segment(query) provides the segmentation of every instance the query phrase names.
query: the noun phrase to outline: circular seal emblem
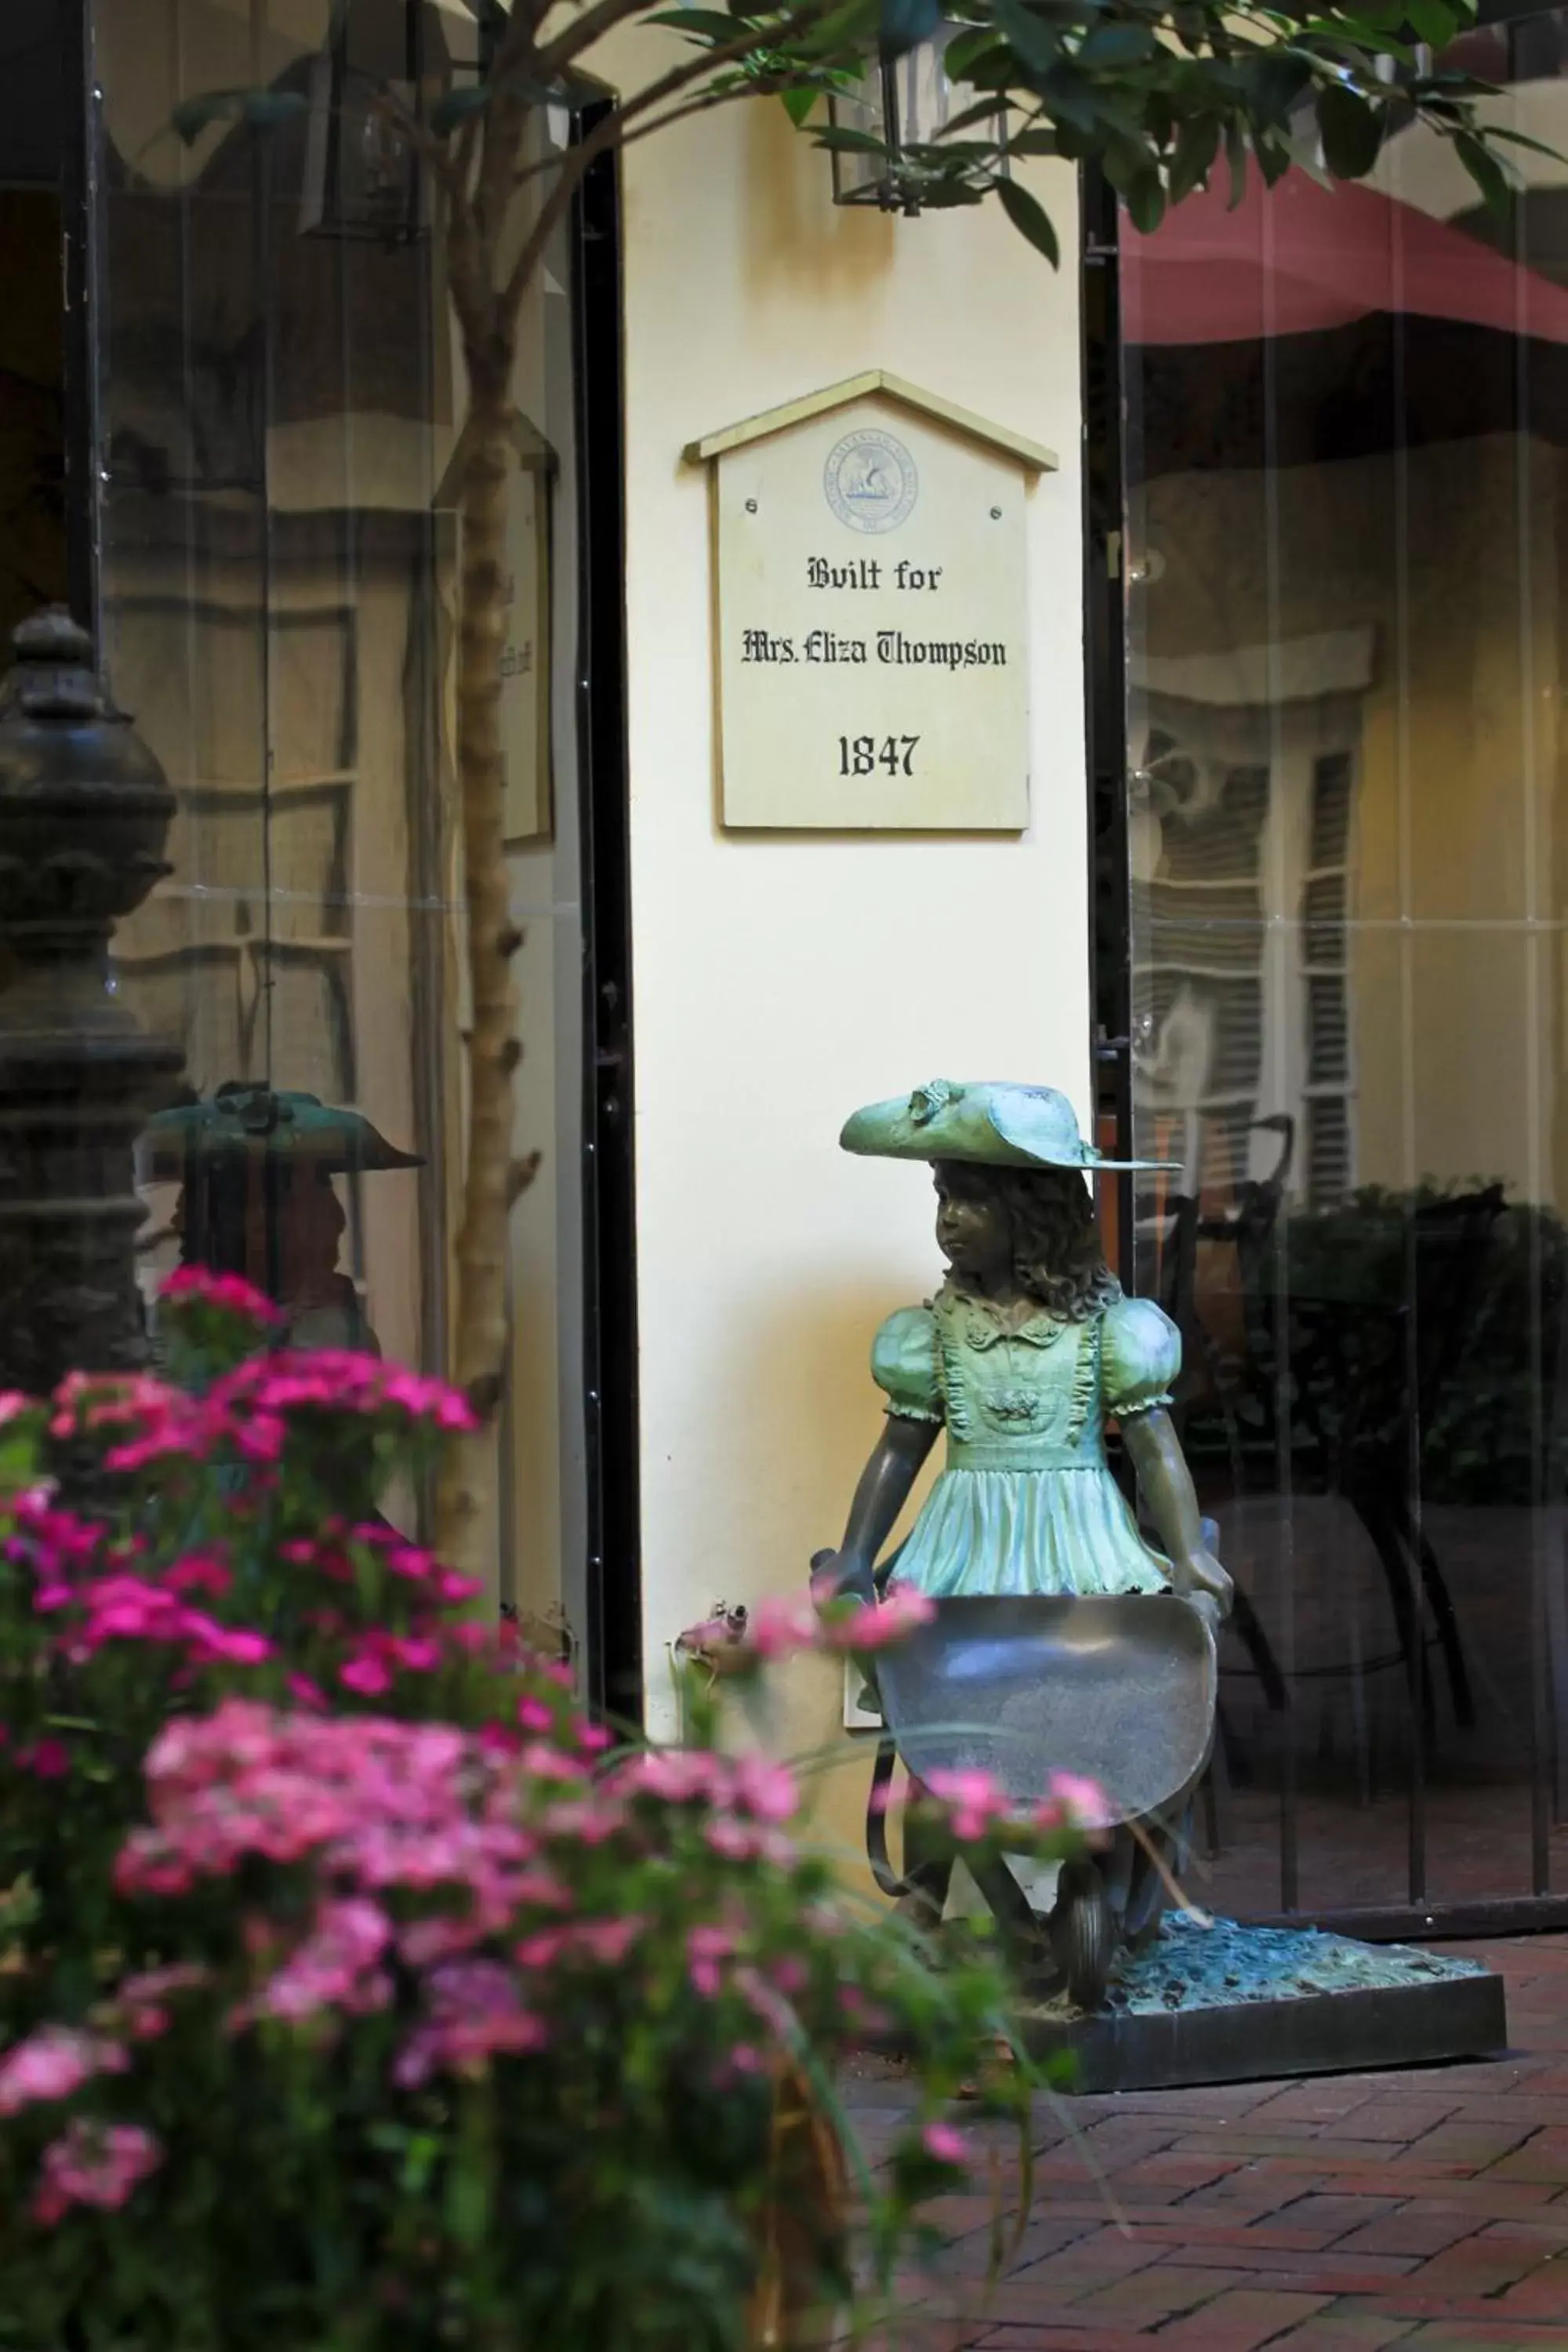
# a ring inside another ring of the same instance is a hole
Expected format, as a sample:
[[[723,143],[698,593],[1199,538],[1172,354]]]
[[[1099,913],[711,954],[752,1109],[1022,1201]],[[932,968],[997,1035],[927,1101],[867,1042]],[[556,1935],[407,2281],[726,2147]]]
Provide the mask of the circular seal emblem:
[[[847,435],[830,452],[824,467],[824,490],[828,506],[842,523],[864,533],[884,533],[896,529],[905,521],[916,503],[920,483],[912,455],[896,437],[878,427],[865,427]]]

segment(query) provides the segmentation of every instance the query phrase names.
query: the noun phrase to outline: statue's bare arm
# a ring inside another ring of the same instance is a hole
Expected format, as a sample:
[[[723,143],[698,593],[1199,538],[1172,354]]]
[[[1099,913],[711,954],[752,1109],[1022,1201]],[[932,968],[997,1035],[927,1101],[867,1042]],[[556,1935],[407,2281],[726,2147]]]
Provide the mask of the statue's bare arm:
[[[863,1470],[852,1500],[839,1551],[818,1555],[812,1564],[820,1589],[855,1595],[864,1601],[875,1598],[873,1570],[939,1433],[938,1423],[890,1414],[881,1438]]]
[[[1189,1598],[1207,1594],[1222,1617],[1229,1613],[1233,1593],[1232,1580],[1208,1548],[1191,1474],[1168,1413],[1162,1407],[1128,1416],[1122,1423],[1122,1438],[1134,1468],[1142,1499],[1172,1563],[1173,1588]]]

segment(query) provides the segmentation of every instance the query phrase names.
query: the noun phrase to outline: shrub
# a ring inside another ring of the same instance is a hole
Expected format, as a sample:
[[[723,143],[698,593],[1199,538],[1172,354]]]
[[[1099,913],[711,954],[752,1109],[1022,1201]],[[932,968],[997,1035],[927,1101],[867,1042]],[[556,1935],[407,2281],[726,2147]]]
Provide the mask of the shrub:
[[[182,1386],[75,1377],[46,1403],[0,1402],[0,2179],[4,2352],[426,2352],[445,2344],[480,2352],[739,2352],[770,2289],[768,2250],[790,2242],[814,2294],[834,2302],[921,2238],[921,2204],[962,2179],[964,2151],[947,2108],[965,2083],[985,2114],[1026,2112],[1029,2068],[995,2063],[1008,1988],[983,1948],[934,1970],[895,1923],[864,1913],[816,1846],[797,1773],[718,1744],[722,1684],[691,1683],[691,1745],[660,1750],[620,1740],[581,1713],[562,1666],[521,1654],[473,1617],[474,1589],[374,1515],[389,1473],[424,1468],[466,1410],[443,1386],[363,1358],[268,1350],[265,1306],[233,1282],[185,1277],[165,1301]],[[835,2097],[834,2068],[852,2044],[883,2035],[913,2051],[921,2095],[877,2179],[861,2163]],[[808,1623],[779,1608],[731,1663],[749,1675],[791,1643],[866,1649],[898,1622],[849,1604]],[[972,1786],[952,1791],[955,1838],[1060,1855],[1077,1842],[1063,1804],[1022,1828]],[[67,1511],[38,1474],[50,1447],[89,1467],[100,1508]],[[845,2167],[858,2204],[853,2242],[837,2192]]]

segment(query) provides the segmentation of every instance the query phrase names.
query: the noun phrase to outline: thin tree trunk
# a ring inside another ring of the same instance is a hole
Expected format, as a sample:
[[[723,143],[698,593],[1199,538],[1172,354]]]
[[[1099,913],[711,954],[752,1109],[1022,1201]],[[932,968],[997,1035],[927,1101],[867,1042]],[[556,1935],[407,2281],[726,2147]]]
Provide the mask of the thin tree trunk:
[[[507,1337],[507,1259],[512,1182],[513,1072],[521,1055],[511,962],[521,940],[510,916],[504,839],[505,765],[500,730],[500,655],[506,623],[507,519],[512,466],[510,338],[494,334],[480,350],[468,337],[470,398],[462,498],[460,635],[457,695],[457,752],[470,991],[469,1092],[463,1206],[458,1244],[454,1377],[479,1417],[480,1427],[452,1447],[438,1489],[435,1543],[444,1558],[466,1572],[483,1577],[494,1414],[501,1393]]]

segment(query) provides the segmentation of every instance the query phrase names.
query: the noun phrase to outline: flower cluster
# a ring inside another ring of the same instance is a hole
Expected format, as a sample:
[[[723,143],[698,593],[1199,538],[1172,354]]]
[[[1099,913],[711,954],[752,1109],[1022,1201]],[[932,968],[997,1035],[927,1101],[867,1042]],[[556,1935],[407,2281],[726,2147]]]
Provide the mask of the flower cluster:
[[[194,1265],[177,1267],[163,1281],[161,1295],[165,1309],[186,1315],[209,1309],[260,1329],[277,1328],[284,1318],[276,1304],[241,1276]]]
[[[700,1659],[719,1672],[745,1673],[808,1651],[859,1656],[895,1645],[936,1618],[936,1604],[914,1587],[894,1585],[876,1601],[862,1601],[853,1595],[816,1597],[808,1592],[764,1596],[753,1610],[742,1608],[711,1618],[682,1633],[676,1646],[682,1654]]]
[[[241,1283],[185,1272],[165,1298],[189,1382],[75,1376],[40,1404],[0,1396],[0,2202],[21,2235],[7,2246],[7,2347],[142,2340],[148,2279],[199,2280],[203,2311],[259,2313],[276,2278],[317,2278],[316,2217],[300,2171],[307,2139],[334,2184],[331,2296],[302,2287],[286,2316],[291,2341],[333,2341],[351,2309],[365,2352],[496,2338],[576,2352],[736,2339],[756,2281],[755,2219],[776,2187],[773,2099],[791,2082],[805,2101],[850,2043],[896,2034],[918,2050],[922,2090],[868,2223],[889,2266],[922,2199],[950,2189],[967,2158],[943,2111],[962,2084],[1011,2113],[1027,2097],[1027,2070],[990,2071],[1003,2021],[1004,1979],[980,1952],[932,1975],[903,1933],[869,1921],[837,1887],[795,1770],[724,1743],[713,1699],[696,1704],[689,1745],[623,1747],[576,1706],[571,1670],[479,1620],[477,1586],[377,1516],[387,1481],[470,1424],[468,1404],[441,1384],[360,1356],[279,1350],[271,1311]],[[684,1645],[748,1675],[797,1649],[868,1654],[927,1622],[930,1604],[897,1588],[882,1602],[769,1601]],[[102,1519],[65,1510],[38,1473],[47,1443],[96,1451],[120,1500]],[[953,1834],[996,1847],[1026,1833],[968,1777],[944,1801]],[[1073,1848],[1083,1793],[1061,1788],[1031,1833],[1056,1853]],[[275,2340],[272,2304],[236,2347]],[[668,2242],[669,2211],[707,2254]]]
[[[124,2204],[134,2187],[158,2166],[162,2153],[153,2134],[135,2125],[105,2126],[75,2117],[63,2134],[46,2147],[34,2209],[37,2219],[47,2226],[58,2221],[73,2204],[114,2210]]]

